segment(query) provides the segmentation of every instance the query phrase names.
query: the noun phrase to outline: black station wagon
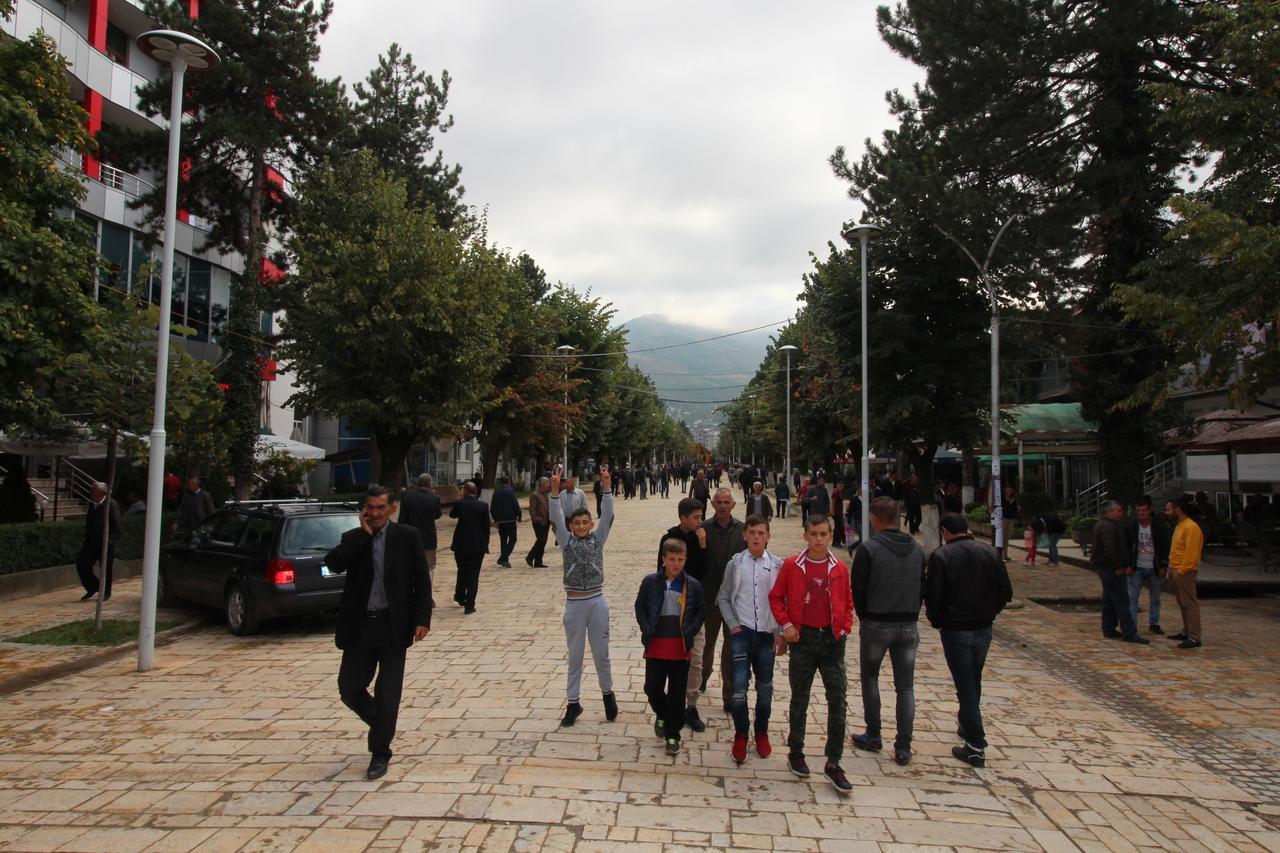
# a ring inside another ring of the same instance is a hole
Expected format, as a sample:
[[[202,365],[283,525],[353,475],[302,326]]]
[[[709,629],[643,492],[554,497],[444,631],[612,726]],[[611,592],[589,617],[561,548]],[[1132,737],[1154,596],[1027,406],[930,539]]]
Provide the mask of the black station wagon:
[[[337,545],[343,532],[359,526],[359,510],[353,505],[308,500],[235,502],[210,516],[191,533],[168,544],[161,550],[158,597],[161,603],[183,600],[224,610],[228,628],[235,636],[256,633],[264,619],[282,615],[337,611],[345,577],[326,566],[325,555]]]

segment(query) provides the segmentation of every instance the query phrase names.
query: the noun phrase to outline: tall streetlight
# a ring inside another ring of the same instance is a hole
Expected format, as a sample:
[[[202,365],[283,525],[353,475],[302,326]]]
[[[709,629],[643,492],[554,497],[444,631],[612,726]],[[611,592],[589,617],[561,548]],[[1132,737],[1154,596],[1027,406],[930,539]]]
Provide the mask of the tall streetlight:
[[[786,454],[784,474],[784,481],[789,485],[791,481],[791,396],[791,353],[798,350],[796,346],[788,344],[779,347],[779,351],[786,353]]]
[[[869,474],[870,459],[868,402],[869,394],[868,369],[868,308],[867,267],[868,245],[870,241],[879,238],[884,231],[881,227],[872,223],[863,223],[846,228],[841,234],[851,246],[856,239],[860,245],[861,263],[861,408],[862,430],[861,511],[861,529],[863,538],[869,535],[869,507],[870,503]]]
[[[980,263],[963,243],[935,223],[936,229],[958,246],[973,264],[977,272],[979,284],[987,288],[990,304],[991,374],[991,479],[989,488],[992,506],[991,515],[994,546],[1003,553],[1004,546],[1003,513],[999,416],[999,328],[998,298],[994,280],[989,275],[989,266],[995,250],[1008,227],[1018,217],[1015,213],[1004,222],[990,245],[984,261]]]
[[[569,420],[567,410],[569,402],[568,388],[569,358],[575,350],[573,346],[563,345],[557,348],[557,352],[562,358],[564,365],[564,404],[566,409],[563,436],[562,475],[569,476],[568,459],[568,426]]]
[[[171,68],[171,86],[163,243],[153,419],[150,441],[138,655],[138,671],[145,672],[153,669],[159,554],[162,530],[163,483],[167,436],[165,428],[174,249],[177,211],[177,190],[180,179],[179,158],[184,74],[187,70],[208,71],[219,66],[220,58],[213,49],[188,34],[169,30],[151,30],[138,36],[137,41],[142,53]]]

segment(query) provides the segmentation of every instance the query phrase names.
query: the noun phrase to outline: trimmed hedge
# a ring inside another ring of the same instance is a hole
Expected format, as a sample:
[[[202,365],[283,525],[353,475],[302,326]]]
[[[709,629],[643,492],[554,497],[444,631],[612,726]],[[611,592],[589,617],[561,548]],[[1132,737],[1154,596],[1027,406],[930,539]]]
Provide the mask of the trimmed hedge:
[[[0,525],[0,574],[9,574],[75,563],[85,537],[85,523],[83,519]],[[142,557],[145,522],[145,513],[135,513],[124,516],[121,532],[115,543],[115,559],[138,559]],[[170,520],[167,516],[163,522],[162,531],[167,530]]]

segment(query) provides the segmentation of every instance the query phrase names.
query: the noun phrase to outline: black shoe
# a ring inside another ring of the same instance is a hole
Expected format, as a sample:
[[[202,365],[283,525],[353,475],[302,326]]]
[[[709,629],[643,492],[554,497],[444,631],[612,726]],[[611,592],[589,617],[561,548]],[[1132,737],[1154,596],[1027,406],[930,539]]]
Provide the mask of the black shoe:
[[[882,750],[883,746],[882,739],[865,733],[851,735],[851,740],[854,746],[859,749],[872,752],[878,752]]]
[[[706,730],[706,725],[699,715],[696,707],[690,706],[686,708],[685,719],[685,726],[695,733],[700,733]]]
[[[463,597],[459,595],[455,595],[453,599],[457,604],[461,606],[465,606],[465,601]]]
[[[1182,649],[1189,649],[1198,648],[1203,645],[1200,641],[1189,638],[1184,640],[1178,644],[1177,648]]]
[[[1128,637],[1122,637],[1122,641],[1127,643],[1142,644],[1150,644],[1149,640],[1136,634]]]
[[[824,774],[837,790],[843,794],[852,791],[853,786],[848,780],[845,773],[839,765],[827,762],[824,767]]]
[[[369,780],[375,780],[381,778],[386,775],[389,764],[389,757],[381,756],[373,756],[367,769],[366,778]]]
[[[1149,626],[1149,633],[1156,635],[1162,635],[1163,633],[1160,624],[1153,624]]]
[[[665,738],[665,722],[661,719],[655,719],[654,730],[655,735],[661,738]]]
[[[1188,639],[1186,634],[1181,632],[1176,634],[1168,635],[1166,639],[1173,641],[1183,641]]]
[[[619,711],[615,694],[611,692],[603,694],[603,701],[605,712],[606,720],[611,722],[617,719]]]
[[[966,743],[964,745],[953,747],[952,754],[957,759],[965,762],[976,768],[981,768],[985,766],[985,752],[971,747]]]
[[[568,705],[559,725],[562,727],[571,727],[582,714],[583,709],[580,703],[575,702]]]
[[[532,568],[534,564],[533,561],[531,557],[527,556],[525,559],[526,565]]]
[[[81,598],[80,601],[87,601],[95,597],[97,593],[96,589],[95,591],[86,592]]]
[[[673,736],[665,739],[665,751],[667,755],[675,756],[679,754],[681,741]]]
[[[904,767],[910,763],[912,755],[910,749],[895,747],[894,755],[894,759],[897,764]]]
[[[801,754],[790,754],[788,757],[788,766],[790,771],[799,778],[808,778],[810,775],[810,771],[804,756]]]
[[[476,612],[476,607],[464,607],[464,615],[468,615],[472,614]]]
[[[1121,633],[1114,631],[1103,631],[1103,637],[1109,639],[1117,639],[1122,637]]]
[[[539,562],[533,565],[534,568],[547,568],[547,565],[543,563]]]

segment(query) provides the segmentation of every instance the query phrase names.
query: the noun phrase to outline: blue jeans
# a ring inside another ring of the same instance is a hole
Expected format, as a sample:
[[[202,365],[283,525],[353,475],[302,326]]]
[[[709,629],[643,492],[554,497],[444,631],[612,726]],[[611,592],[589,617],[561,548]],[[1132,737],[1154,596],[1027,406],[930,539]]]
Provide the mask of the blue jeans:
[[[1124,637],[1137,637],[1136,622],[1131,614],[1131,606],[1128,588],[1129,578],[1124,575],[1117,575],[1112,569],[1102,568],[1096,570],[1102,586],[1101,628],[1104,636],[1113,636],[1118,632]]]
[[[1061,534],[1046,534],[1048,541],[1048,562],[1056,565],[1059,561],[1058,544],[1061,538]]]
[[[984,751],[987,745],[980,708],[982,675],[992,638],[992,632],[990,627],[980,630],[952,631],[943,629],[940,633],[945,658],[951,672],[959,704],[958,721],[966,743],[976,749]]]
[[[732,660],[732,694],[730,705],[736,734],[746,734],[750,728],[747,704],[747,692],[753,671],[756,679],[755,734],[767,732],[771,709],[775,652],[774,647],[774,635],[770,632],[761,632],[744,628],[729,635]]]
[[[881,733],[881,702],[879,686],[879,676],[883,660],[887,652],[891,660],[896,697],[896,727],[895,748],[910,750],[915,712],[914,689],[914,668],[919,638],[917,622],[880,622],[863,620],[860,624],[860,667],[862,700],[867,734],[878,739]]]
[[[1149,625],[1158,625],[1160,621],[1160,613],[1161,579],[1156,569],[1135,568],[1134,573],[1127,578],[1131,617],[1136,627],[1138,619],[1139,602],[1142,589],[1145,585],[1149,591]]]

